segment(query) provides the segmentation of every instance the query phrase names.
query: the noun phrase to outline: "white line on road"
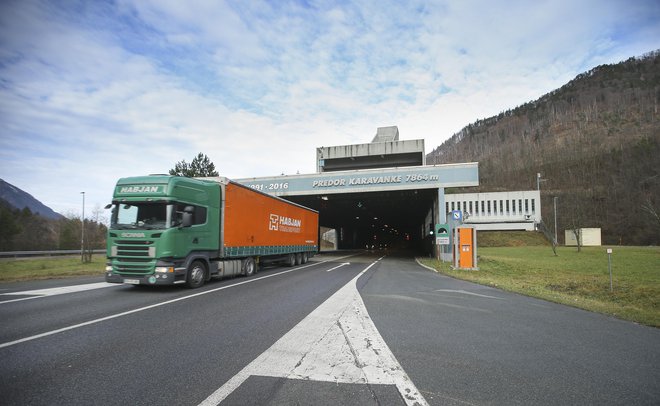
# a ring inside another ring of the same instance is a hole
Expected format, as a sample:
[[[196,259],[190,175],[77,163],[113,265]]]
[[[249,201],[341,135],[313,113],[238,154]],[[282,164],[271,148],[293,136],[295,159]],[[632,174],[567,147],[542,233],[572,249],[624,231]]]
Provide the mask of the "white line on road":
[[[435,292],[459,293],[469,295],[486,298],[496,299],[500,300],[504,300],[503,298],[491,296],[480,294],[475,293],[463,290],[440,289],[439,289],[435,290]]]
[[[0,349],[12,346],[21,343],[52,335],[90,325],[113,319],[132,314],[173,303],[204,295],[230,288],[289,273],[328,262],[329,261],[323,261],[314,263],[273,274],[247,280],[230,285],[217,288],[162,302],[128,311],[73,325],[39,334],[0,344]],[[334,260],[347,258],[353,255],[332,259]]]
[[[425,400],[396,359],[373,323],[357,289],[357,279],[378,262],[381,258],[371,264],[318,307],[286,334],[201,403],[200,406],[218,405],[247,379],[251,376],[266,376],[291,379],[340,383],[382,384],[396,386],[407,405],[428,405]]]
[[[0,296],[21,296],[25,295],[30,297],[9,300],[0,302],[2,304],[10,303],[20,301],[33,299],[50,296],[72,293],[117,286],[118,285],[105,282],[101,282],[99,283],[94,283],[51,288],[26,291],[21,291],[5,293],[0,293]]]
[[[327,270],[326,271],[326,272],[330,272],[341,267],[346,265],[350,265],[350,263],[343,263],[335,267],[331,268]]]

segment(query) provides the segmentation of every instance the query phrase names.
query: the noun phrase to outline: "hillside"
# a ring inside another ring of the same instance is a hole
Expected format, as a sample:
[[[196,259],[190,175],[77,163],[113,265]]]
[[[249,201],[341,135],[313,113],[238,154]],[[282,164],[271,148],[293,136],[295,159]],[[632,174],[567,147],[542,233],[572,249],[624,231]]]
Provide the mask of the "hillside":
[[[57,220],[63,218],[63,216],[57,213],[50,208],[46,206],[28,193],[0,179],[0,200],[3,200],[7,207],[20,210],[27,208],[31,213],[36,214],[48,219]]]
[[[552,198],[558,196],[558,228],[562,237],[564,229],[575,227],[602,227],[604,244],[660,245],[660,130],[658,111],[660,100],[660,50],[613,65],[602,65],[580,75],[562,87],[534,101],[492,117],[472,123],[427,155],[427,164],[479,161],[480,191],[536,189],[536,173],[542,173],[541,195],[544,223],[553,224]]]

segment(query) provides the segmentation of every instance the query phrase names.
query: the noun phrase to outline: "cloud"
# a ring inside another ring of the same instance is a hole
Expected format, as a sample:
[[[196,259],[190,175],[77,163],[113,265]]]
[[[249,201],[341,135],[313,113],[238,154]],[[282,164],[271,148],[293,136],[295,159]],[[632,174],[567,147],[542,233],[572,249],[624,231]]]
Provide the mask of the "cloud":
[[[569,1],[508,2],[505,7],[498,3],[477,1],[443,2],[412,1],[304,2],[127,1],[113,2],[4,1],[0,6],[0,177],[26,190],[55,209],[64,212],[78,209],[79,191],[86,190],[89,203],[103,205],[110,199],[114,182],[118,177],[165,172],[181,159],[191,160],[200,150],[209,156],[222,174],[233,178],[315,171],[315,147],[368,142],[379,126],[398,125],[403,139],[425,138],[428,152],[467,124],[536,98],[600,63],[613,63],[660,47],[659,7],[655,2]]]

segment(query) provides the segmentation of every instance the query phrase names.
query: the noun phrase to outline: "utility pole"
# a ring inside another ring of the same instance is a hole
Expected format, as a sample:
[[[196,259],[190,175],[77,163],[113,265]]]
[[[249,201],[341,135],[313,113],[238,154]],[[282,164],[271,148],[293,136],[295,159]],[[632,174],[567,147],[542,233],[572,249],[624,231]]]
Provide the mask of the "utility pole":
[[[81,262],[84,262],[84,240],[85,222],[84,224],[85,218],[85,193],[84,191],[79,193],[83,194],[82,195],[82,207],[81,228]]]
[[[554,210],[554,235],[555,245],[559,244],[558,243],[557,228],[557,202],[558,198],[556,195],[554,198],[553,196]]]

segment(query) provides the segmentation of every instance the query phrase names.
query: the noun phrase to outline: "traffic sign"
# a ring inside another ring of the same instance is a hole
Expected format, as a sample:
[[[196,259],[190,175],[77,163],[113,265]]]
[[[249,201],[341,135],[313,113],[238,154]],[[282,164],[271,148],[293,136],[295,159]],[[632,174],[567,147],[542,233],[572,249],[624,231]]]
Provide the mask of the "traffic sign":
[[[436,242],[437,245],[450,245],[449,230],[449,228],[448,224],[436,224],[435,226]]]

